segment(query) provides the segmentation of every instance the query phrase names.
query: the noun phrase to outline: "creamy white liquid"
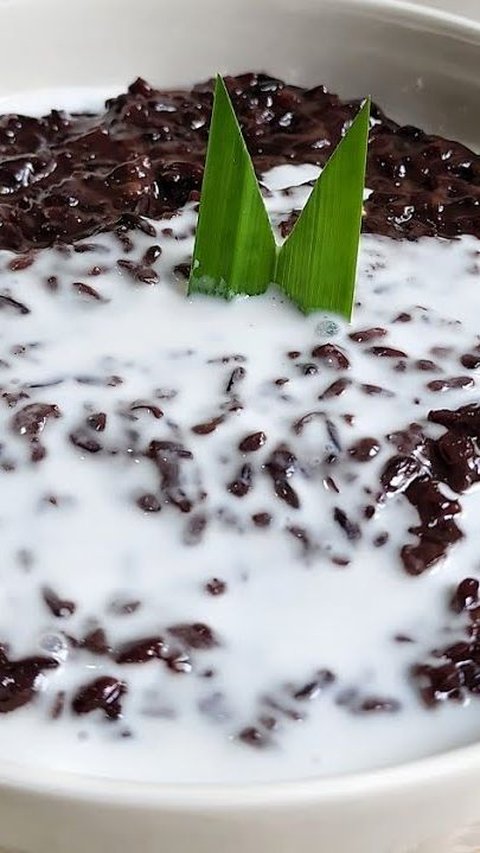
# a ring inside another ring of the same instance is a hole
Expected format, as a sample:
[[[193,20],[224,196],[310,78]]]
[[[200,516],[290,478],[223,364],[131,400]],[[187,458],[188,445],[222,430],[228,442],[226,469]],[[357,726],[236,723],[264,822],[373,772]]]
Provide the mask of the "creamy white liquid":
[[[174,623],[208,623],[220,641],[217,649],[191,651],[191,672],[174,674],[158,661],[126,666],[61,644],[58,669],[40,676],[38,701],[0,718],[0,759],[120,778],[172,782],[229,782],[296,778],[346,772],[397,763],[476,740],[480,732],[479,700],[425,710],[408,678],[409,666],[460,633],[465,620],[448,613],[448,596],[458,580],[478,572],[479,490],[462,497],[460,525],[466,535],[435,570],[415,579],[405,574],[398,554],[408,526],[417,524],[417,514],[403,497],[391,499],[363,529],[362,541],[352,545],[331,518],[335,505],[357,520],[378,489],[379,472],[394,451],[385,434],[424,419],[430,408],[453,408],[478,398],[477,388],[434,394],[425,388],[431,379],[466,374],[457,359],[479,342],[478,327],[480,241],[467,237],[451,242],[425,239],[414,244],[369,236],[362,239],[356,310],[352,327],[335,317],[318,314],[305,318],[274,289],[264,297],[226,301],[185,297],[185,285],[172,274],[173,267],[190,259],[195,213],[189,208],[173,219],[155,224],[156,239],[134,231],[135,250],[126,257],[115,235],[92,237],[96,250],[66,257],[54,250],[39,251],[32,266],[18,273],[8,270],[13,254],[0,251],[0,291],[28,305],[29,315],[3,312],[0,328],[0,356],[12,366],[0,373],[0,386],[8,390],[59,380],[53,387],[29,389],[30,399],[0,410],[0,443],[16,471],[0,474],[0,641],[9,644],[12,658],[43,653],[63,631],[79,638],[92,625],[102,625],[112,645],[165,632]],[[159,491],[155,464],[128,447],[127,429],[137,429],[142,448],[153,439],[178,439],[195,455],[181,467],[185,492],[206,491],[207,532],[199,545],[182,544],[188,517],[169,505],[159,513],[143,514],[134,501],[140,494]],[[251,492],[240,500],[226,490],[241,461],[236,449],[241,438],[262,429],[268,437],[264,448],[244,458],[259,467],[278,443],[286,440],[309,466],[310,476],[293,476],[303,506],[297,511],[275,497],[269,477],[257,474]],[[235,735],[265,712],[265,694],[285,705],[290,683],[301,688],[323,667],[334,671],[337,680],[315,699],[300,706],[306,717],[299,723],[279,714],[272,747],[256,749],[239,742]],[[381,453],[365,465],[352,462],[332,471],[340,494],[324,489],[321,459],[333,447],[322,422],[314,421],[295,437],[291,424],[311,410],[324,410],[335,424],[344,447],[368,435],[380,439]],[[121,721],[109,722],[99,713],[74,717],[68,704],[77,687],[101,675],[117,675],[128,684]],[[431,347],[450,346],[453,350],[440,361],[442,373],[394,372],[392,360],[372,357],[367,346],[350,342],[349,332],[374,326],[386,326],[389,335],[376,343],[405,350],[411,358],[431,358]],[[287,351],[300,350],[299,363],[311,362],[311,348],[328,341],[348,351],[352,384],[342,396],[319,402],[318,397],[340,375],[320,363],[318,375],[303,375]],[[32,466],[28,441],[12,432],[11,419],[24,403],[56,403],[63,417],[47,422],[42,438],[47,458]],[[242,354],[246,373],[237,391],[246,408],[232,414],[210,435],[196,435],[191,428],[221,413],[226,383],[236,363],[208,363],[230,354]],[[355,715],[337,703],[339,694],[352,687],[401,702],[399,713]],[[118,455],[84,453],[67,438],[92,411],[107,413],[107,429],[95,437]],[[154,285],[138,283],[116,265],[117,258],[139,259],[153,242],[163,247],[155,268],[161,280]],[[301,187],[287,197],[275,190],[267,203],[274,219],[303,204],[309,190]],[[45,584],[78,606],[69,618],[56,619],[41,600]],[[133,422],[120,415],[135,400],[155,402],[165,413],[161,420],[142,410]],[[315,550],[308,558],[285,528],[297,524],[311,530]],[[122,376],[123,383],[111,388],[80,384],[75,376]],[[113,599],[142,602],[132,615],[112,615]],[[79,280],[96,288],[109,303],[93,301],[71,287]],[[66,691],[66,712],[56,721],[49,716],[57,691]],[[268,530],[254,528],[251,514],[269,510],[274,518]],[[364,395],[361,383],[391,388],[393,398]],[[203,587],[213,577],[227,582],[226,593],[213,597]],[[391,324],[400,311],[411,312],[414,322]],[[390,541],[378,549],[371,542],[386,530]],[[57,275],[59,291],[49,293],[45,279]],[[158,399],[158,389],[177,391],[174,399]],[[410,634],[415,643],[395,643],[396,634]],[[298,184],[313,177],[301,168],[296,169]],[[231,528],[218,518],[218,511],[233,515]],[[55,507],[44,501],[49,494],[65,498]],[[344,568],[332,563],[332,556],[351,561]],[[88,275],[94,265],[107,269],[101,276]],[[341,417],[350,412],[357,416],[352,426]],[[285,376],[290,382],[280,387],[273,380]],[[23,354],[11,355],[19,344],[27,347]]]

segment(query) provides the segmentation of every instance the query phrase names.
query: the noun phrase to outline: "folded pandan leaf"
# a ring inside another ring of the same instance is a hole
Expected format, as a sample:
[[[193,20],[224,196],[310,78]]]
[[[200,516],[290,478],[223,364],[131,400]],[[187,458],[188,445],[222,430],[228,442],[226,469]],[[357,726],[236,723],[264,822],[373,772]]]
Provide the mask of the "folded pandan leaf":
[[[195,243],[188,293],[198,292],[228,298],[241,294],[256,295],[265,291],[274,278],[277,250],[275,241],[251,159],[223,79],[217,75]]]
[[[328,310],[350,318],[353,306],[362,212],[369,125],[370,101],[366,100],[317,180],[311,194],[290,235],[281,247],[277,246],[251,159],[223,79],[217,75],[194,251],[188,291],[229,298],[239,294],[256,295],[264,292],[270,283],[277,283],[304,313],[320,310]]]
[[[357,116],[323,169],[305,206],[292,231],[279,251],[275,281],[306,314],[321,309],[341,314],[350,319],[353,307],[362,215],[370,110],[370,101],[366,100]]]

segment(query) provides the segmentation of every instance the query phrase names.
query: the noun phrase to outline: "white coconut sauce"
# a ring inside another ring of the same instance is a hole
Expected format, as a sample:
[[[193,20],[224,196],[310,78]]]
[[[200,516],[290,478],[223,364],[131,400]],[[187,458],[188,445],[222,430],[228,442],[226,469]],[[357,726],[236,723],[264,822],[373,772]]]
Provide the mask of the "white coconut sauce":
[[[457,407],[478,399],[477,387],[434,393],[425,386],[434,378],[479,374],[462,368],[458,357],[479,343],[478,324],[480,242],[468,236],[452,242],[428,239],[409,244],[366,235],[362,240],[354,324],[321,313],[305,318],[273,288],[265,297],[227,301],[185,296],[185,283],[171,270],[191,257],[195,212],[189,207],[172,219],[154,223],[156,238],[132,231],[135,249],[126,257],[115,235],[103,234],[83,242],[95,244],[93,251],[65,255],[53,249],[39,251],[28,269],[11,271],[12,252],[0,251],[0,291],[29,307],[30,314],[2,311],[0,331],[0,391],[27,389],[30,398],[0,408],[0,460],[15,470],[0,472],[0,639],[13,659],[54,652],[60,666],[37,677],[38,699],[0,718],[0,760],[120,778],[165,782],[242,782],[338,774],[397,763],[472,742],[480,735],[479,700],[425,710],[408,675],[410,666],[460,634],[465,620],[448,612],[448,596],[460,579],[478,573],[479,490],[461,496],[463,537],[435,569],[415,579],[404,572],[399,555],[408,527],[418,524],[416,512],[401,495],[388,501],[367,524],[361,513],[375,499],[381,470],[394,451],[384,436],[417,420],[423,424],[430,408]],[[72,647],[61,633],[79,638],[101,626],[114,650],[133,640],[167,634],[170,626],[187,623],[206,623],[219,641],[214,649],[186,649],[188,672],[173,672],[160,660],[128,665]],[[201,505],[208,524],[198,544],[185,544],[189,515],[166,503],[159,512],[142,512],[136,502],[142,495],[158,493],[159,474],[154,462],[139,451],[153,440],[177,440],[194,455],[181,463],[181,485],[186,494],[207,493]],[[340,493],[327,489],[322,459],[336,448],[321,416],[296,436],[291,426],[305,413],[320,409],[334,423],[342,449],[369,435],[378,439],[381,452],[366,464],[349,460],[331,472]],[[101,711],[78,717],[69,706],[79,687],[103,675],[118,677],[128,685],[120,719],[109,721]],[[275,447],[286,441],[307,468],[290,479],[302,503],[298,510],[277,497],[264,467]],[[40,439],[48,454],[38,464],[30,461],[32,446],[12,428],[12,419],[23,405],[37,402],[57,405],[62,417],[48,420]],[[342,374],[317,361],[318,373],[304,375],[298,364],[315,363],[311,350],[327,341],[342,348],[350,360],[349,386],[340,397],[317,399]],[[376,343],[405,351],[411,359],[432,359],[432,347],[447,347],[436,373],[393,370],[396,362],[367,352]],[[340,702],[349,689],[394,700],[401,706],[395,713],[356,713]],[[116,260],[138,261],[153,243],[162,247],[154,286],[136,281]],[[225,412],[226,386],[234,368],[246,370],[235,394],[245,407],[229,413],[213,432],[198,435],[191,428]],[[108,415],[104,432],[91,432],[103,449],[93,454],[73,445],[69,437],[98,411]],[[266,201],[274,219],[304,204],[309,189],[301,186],[287,195],[276,189]],[[239,741],[238,733],[270,714],[277,722],[265,749]],[[312,701],[291,701],[291,695],[326,668],[336,676]],[[55,618],[41,596],[46,586],[77,606],[73,615]],[[331,516],[336,505],[361,525],[362,539],[351,543]],[[226,489],[246,461],[254,467],[253,486],[243,498]],[[364,345],[350,341],[350,332],[371,327],[387,328],[387,336]],[[257,452],[240,454],[238,443],[261,429],[267,442]],[[132,401],[157,404],[164,417],[143,409],[125,414]],[[312,167],[296,167],[290,184],[312,179]],[[210,595],[204,587],[213,577],[226,583],[224,594]],[[59,690],[65,693],[65,709],[56,720],[50,714]],[[105,301],[94,300],[71,285],[81,282],[95,288]],[[310,542],[308,554],[289,526],[306,528]],[[365,383],[392,390],[393,397],[364,394]],[[269,528],[254,526],[252,516],[266,511],[273,517]],[[140,602],[133,613],[111,612],[117,603]],[[107,380],[119,376],[122,384],[86,384],[82,379]],[[411,314],[411,323],[392,322],[402,311]],[[386,531],[390,539],[380,548],[372,543]],[[52,275],[59,281],[55,292],[45,282]],[[395,642],[401,633],[415,642]],[[304,717],[294,721],[284,708]],[[245,360],[221,362],[234,354]]]

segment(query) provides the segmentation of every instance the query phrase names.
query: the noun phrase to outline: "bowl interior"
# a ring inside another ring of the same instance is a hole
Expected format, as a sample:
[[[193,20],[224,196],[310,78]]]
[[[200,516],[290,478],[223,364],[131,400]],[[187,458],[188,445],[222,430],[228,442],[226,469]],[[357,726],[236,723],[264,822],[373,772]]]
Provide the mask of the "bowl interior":
[[[218,71],[234,73],[251,69],[264,70],[303,84],[323,82],[344,96],[372,95],[398,119],[460,139],[473,146],[480,147],[480,124],[476,118],[480,92],[480,26],[462,24],[461,19],[422,12],[406,3],[377,0],[233,0],[175,0],[115,0],[115,15],[110,0],[76,0],[74,24],[71,4],[50,0],[5,0],[0,5],[2,48],[0,55],[0,96],[28,89],[68,85],[124,85],[140,74],[157,85],[172,86],[202,79]]]
[[[369,93],[397,119],[457,138],[480,150],[480,124],[477,110],[480,99],[480,27],[453,17],[422,13],[407,4],[365,0],[204,0],[114,0],[75,0],[76,18],[72,18],[72,5],[57,0],[0,0],[0,30],[3,44],[0,53],[0,98],[36,89],[78,86],[122,87],[139,75],[161,87],[190,83],[220,71],[228,74],[258,68],[300,84],[324,83],[342,95],[356,97]],[[22,772],[3,769],[2,776],[22,778]]]

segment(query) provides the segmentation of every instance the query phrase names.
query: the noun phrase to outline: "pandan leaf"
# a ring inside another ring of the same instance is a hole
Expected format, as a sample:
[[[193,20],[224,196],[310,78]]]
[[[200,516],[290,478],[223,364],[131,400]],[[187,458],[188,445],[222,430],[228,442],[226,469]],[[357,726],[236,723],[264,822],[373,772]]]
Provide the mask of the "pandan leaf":
[[[188,294],[197,292],[227,298],[242,294],[254,296],[264,292],[270,283],[277,283],[306,314],[318,310],[328,310],[350,318],[353,306],[362,211],[369,126],[370,100],[366,101],[317,180],[311,195],[292,232],[281,248],[277,247],[250,156],[223,79],[217,75],[191,274]]]
[[[196,237],[188,293],[197,292],[227,298],[240,294],[256,295],[264,292],[274,278],[277,251],[275,241],[251,159],[223,79],[217,75]]]
[[[362,213],[371,100],[367,100],[324,168],[317,181],[304,209],[279,254],[275,280],[295,303],[306,313],[322,309],[341,314],[350,319],[353,306]]]

